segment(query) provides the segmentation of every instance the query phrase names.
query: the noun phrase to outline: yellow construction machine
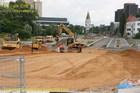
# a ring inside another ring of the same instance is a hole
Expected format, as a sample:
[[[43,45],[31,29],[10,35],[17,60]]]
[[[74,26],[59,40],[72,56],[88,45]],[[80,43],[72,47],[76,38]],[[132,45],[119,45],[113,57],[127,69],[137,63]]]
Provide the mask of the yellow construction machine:
[[[68,33],[69,37],[67,39],[67,41],[68,51],[72,51],[76,50],[78,52],[82,52],[82,49],[85,45],[81,43],[76,41],[76,37],[74,33],[68,28],[63,24],[60,24],[59,27],[59,31],[58,36],[61,36],[63,28],[67,35]]]
[[[36,49],[39,50],[40,49],[42,44],[42,39],[40,42],[40,39],[36,38],[32,40],[32,49]]]
[[[21,43],[19,37],[18,39],[18,34],[17,33],[15,34],[12,33],[10,34],[5,35],[4,40],[2,43],[2,49],[10,49],[21,48]]]

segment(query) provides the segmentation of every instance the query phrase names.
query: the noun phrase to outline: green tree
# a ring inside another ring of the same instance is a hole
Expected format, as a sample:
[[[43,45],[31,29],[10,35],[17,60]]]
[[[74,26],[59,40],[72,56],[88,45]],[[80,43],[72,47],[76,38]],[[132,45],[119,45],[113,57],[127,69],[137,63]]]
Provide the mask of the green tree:
[[[23,0],[17,0],[16,2],[12,2],[12,0],[9,4],[9,7],[4,7],[0,8],[2,9],[0,12],[0,20],[4,21],[1,23],[0,23],[3,27],[1,29],[2,32],[5,33],[10,33],[17,32],[18,34],[18,30],[16,29],[19,29],[19,33],[24,32],[26,32],[27,35],[28,33],[30,37],[31,34],[31,31],[27,32],[27,31],[23,31],[24,30],[25,30],[26,23],[27,25],[28,23],[30,27],[31,25],[33,29],[34,22],[32,22],[38,18],[38,14],[37,11],[33,10],[35,9],[30,9],[30,5],[25,3]],[[21,35],[23,36],[27,37],[25,35]],[[31,30],[30,28],[27,30]],[[23,38],[25,37],[21,37]],[[22,28],[22,31],[21,30]],[[33,31],[32,32],[33,34]]]
[[[32,27],[28,24],[27,23],[24,27],[24,31],[29,32],[31,35],[32,31]]]
[[[122,37],[123,37],[125,28],[126,22],[126,16],[125,12],[123,12],[120,19],[119,31]]]
[[[139,12],[136,16],[136,18],[140,17],[140,13]]]
[[[136,34],[134,38],[136,39],[140,39],[140,32]]]
[[[23,39],[27,39],[31,37],[31,36],[30,32],[28,32],[22,29],[16,29],[18,30],[14,30],[16,31],[14,32],[19,34],[19,38]]]

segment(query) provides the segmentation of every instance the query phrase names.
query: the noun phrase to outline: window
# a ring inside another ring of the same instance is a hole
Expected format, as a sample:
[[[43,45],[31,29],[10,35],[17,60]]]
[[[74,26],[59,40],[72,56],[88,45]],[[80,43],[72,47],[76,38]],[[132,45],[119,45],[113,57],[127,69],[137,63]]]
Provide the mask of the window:
[[[131,28],[127,28],[127,31],[131,31]]]
[[[137,28],[137,31],[140,32],[140,28]]]
[[[138,26],[140,26],[140,23],[137,23]]]

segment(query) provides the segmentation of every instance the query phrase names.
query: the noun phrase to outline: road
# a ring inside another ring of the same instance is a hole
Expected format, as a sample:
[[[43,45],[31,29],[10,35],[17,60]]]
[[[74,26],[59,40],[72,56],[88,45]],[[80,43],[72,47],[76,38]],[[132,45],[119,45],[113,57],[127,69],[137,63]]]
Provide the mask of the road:
[[[120,49],[119,50],[125,49],[129,49],[130,47],[128,43],[125,39],[126,38],[112,38],[108,45],[107,44],[107,49],[118,49],[116,50]]]
[[[109,38],[104,38],[99,41],[91,46],[91,48],[95,48],[100,49],[106,48],[106,47],[112,38],[111,37]]]

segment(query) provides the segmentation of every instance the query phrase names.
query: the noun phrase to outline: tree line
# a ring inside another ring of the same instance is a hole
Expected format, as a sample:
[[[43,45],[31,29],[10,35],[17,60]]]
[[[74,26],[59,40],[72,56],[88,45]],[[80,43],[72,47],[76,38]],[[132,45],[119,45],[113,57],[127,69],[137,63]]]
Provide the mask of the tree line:
[[[31,6],[23,1],[24,0],[16,0],[15,2],[11,1],[8,6],[4,7],[6,6],[0,6],[0,34],[11,33],[18,33],[20,38],[22,39],[26,39],[31,37],[32,36],[47,35],[51,35],[56,36],[58,32],[59,28],[58,30],[58,25],[54,24],[47,26],[39,26],[41,25],[35,22],[39,17],[37,10],[33,9],[31,9]],[[69,28],[74,32],[72,33],[82,34],[82,30],[85,29],[83,26],[78,25],[74,25],[70,24],[68,28]]]

